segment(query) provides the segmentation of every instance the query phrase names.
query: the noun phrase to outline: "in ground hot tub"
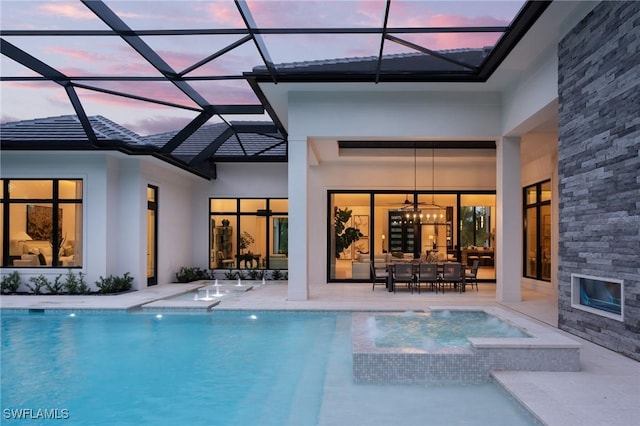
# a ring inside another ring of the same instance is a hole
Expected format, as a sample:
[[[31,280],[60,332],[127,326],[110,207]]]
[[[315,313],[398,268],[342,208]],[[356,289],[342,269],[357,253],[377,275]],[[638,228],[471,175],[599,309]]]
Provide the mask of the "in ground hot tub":
[[[402,383],[438,381],[461,381],[474,383],[489,380],[491,370],[550,371],[579,371],[579,343],[551,329],[542,326],[499,308],[471,309],[434,309],[424,313],[354,313],[352,317],[352,339],[354,379],[358,382]]]

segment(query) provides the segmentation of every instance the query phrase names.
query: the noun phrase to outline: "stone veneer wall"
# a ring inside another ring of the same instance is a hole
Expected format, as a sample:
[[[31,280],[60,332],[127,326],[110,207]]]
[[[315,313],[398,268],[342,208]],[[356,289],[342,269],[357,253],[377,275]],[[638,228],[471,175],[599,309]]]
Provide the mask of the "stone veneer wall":
[[[566,35],[559,45],[559,241],[558,283],[559,287],[559,328],[640,361],[640,60],[640,1],[614,2],[605,1],[600,4]],[[576,273],[624,280],[624,323],[571,308],[571,273]]]

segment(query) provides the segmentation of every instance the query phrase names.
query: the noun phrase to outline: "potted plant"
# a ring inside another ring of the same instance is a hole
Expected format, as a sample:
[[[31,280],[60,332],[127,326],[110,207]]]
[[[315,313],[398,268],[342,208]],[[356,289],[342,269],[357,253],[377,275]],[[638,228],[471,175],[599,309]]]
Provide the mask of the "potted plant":
[[[244,254],[244,250],[248,249],[251,244],[255,241],[253,237],[247,232],[245,231],[241,233],[240,238],[240,248],[242,252]]]
[[[349,247],[354,242],[365,236],[358,228],[346,226],[352,215],[352,210],[346,208],[341,210],[337,205],[334,209],[335,244],[335,254],[336,258],[339,258],[341,253]]]

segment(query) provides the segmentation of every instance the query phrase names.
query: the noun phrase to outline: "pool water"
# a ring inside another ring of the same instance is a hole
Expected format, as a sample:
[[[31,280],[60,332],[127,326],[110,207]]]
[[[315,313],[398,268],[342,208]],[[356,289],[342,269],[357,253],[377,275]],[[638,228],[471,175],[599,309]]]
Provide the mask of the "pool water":
[[[511,425],[532,424],[532,419],[493,383],[451,387],[355,385],[352,378],[350,343],[350,313],[216,312],[211,314],[112,314],[78,313],[74,316],[67,314],[2,314],[2,357],[1,400],[3,419],[8,424],[39,424],[31,420],[22,421],[6,418],[7,409],[66,410],[68,417],[63,424],[76,425],[331,425],[385,424],[385,419],[396,425],[413,424],[420,419],[432,418],[431,424],[472,424],[500,422]],[[429,409],[430,400],[456,402],[461,398],[469,400],[466,411],[444,409],[441,401]],[[381,411],[380,401],[391,404]],[[40,424],[50,424],[52,420],[42,420]]]
[[[442,348],[461,347],[470,347],[469,337],[526,338],[531,337],[521,330],[494,316],[483,311],[449,310],[444,310],[424,313],[420,312],[406,312],[402,314],[386,315],[375,315],[370,317],[367,324],[377,347],[408,347],[436,351]]]

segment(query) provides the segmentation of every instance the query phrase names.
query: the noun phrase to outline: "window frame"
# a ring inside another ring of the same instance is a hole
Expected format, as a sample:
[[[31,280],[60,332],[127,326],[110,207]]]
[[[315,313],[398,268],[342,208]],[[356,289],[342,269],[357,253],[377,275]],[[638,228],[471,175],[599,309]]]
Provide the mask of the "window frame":
[[[543,186],[552,184],[550,178],[545,180],[523,187],[522,192],[523,207],[522,238],[522,275],[524,278],[533,279],[540,281],[550,282],[552,277],[546,278],[543,277],[543,248],[542,243],[544,228],[542,210],[546,205],[551,209],[553,194],[547,199],[543,200],[542,194]],[[535,269],[535,275],[529,274],[527,270],[528,254],[528,232],[530,224],[528,222],[527,215],[530,210],[534,210],[536,216],[534,224],[535,228],[536,248],[534,261]],[[535,189],[536,193],[536,200],[528,203],[527,193],[531,189]]]
[[[213,240],[212,218],[216,216],[224,216],[233,219],[236,228],[235,235],[232,240],[233,253],[236,263],[232,269],[275,269],[271,267],[272,260],[271,251],[273,241],[273,237],[271,227],[271,219],[276,217],[281,219],[289,217],[288,207],[287,211],[275,210],[271,210],[272,201],[279,200],[289,201],[287,197],[210,197],[208,205],[209,213],[209,252],[214,253]],[[248,218],[251,217],[265,217],[265,246],[258,248],[266,254],[257,262],[257,267],[253,268],[241,268],[247,264],[240,264],[239,257],[241,255],[240,242],[242,231],[242,218]],[[212,200],[221,200],[232,201],[236,204],[234,210],[212,210]],[[250,210],[242,206],[248,203],[264,201],[264,209],[260,208],[255,210]],[[210,257],[209,262],[209,268],[213,270],[227,270],[230,268],[219,267],[213,268],[213,263]]]
[[[17,255],[12,255],[10,247],[11,241],[10,235],[11,213],[11,206],[18,204],[43,204],[50,205],[53,213],[52,220],[56,221],[58,217],[58,212],[62,205],[80,205],[81,209],[80,225],[81,233],[75,241],[82,240],[84,236],[85,207],[84,203],[86,183],[86,179],[82,177],[35,177],[21,178],[3,177],[0,181],[2,188],[2,193],[0,197],[0,207],[2,211],[2,253],[0,260],[2,268],[26,269],[30,268],[45,269],[81,269],[84,256],[75,256],[73,265],[63,265],[60,261],[59,250],[52,250],[51,257],[51,265],[26,266],[12,265]],[[18,181],[24,182],[35,181],[47,181],[51,183],[51,198],[11,198],[10,193],[11,183]],[[79,181],[82,187],[80,198],[60,198],[60,181]],[[58,235],[58,227],[53,226],[51,236],[59,241],[64,235]],[[79,246],[81,251],[85,244],[76,244],[76,250]],[[75,218],[76,228],[78,228],[77,218]]]
[[[334,236],[334,225],[333,196],[338,195],[356,195],[369,197],[369,227],[367,231],[369,246],[369,253],[374,252],[379,247],[386,253],[389,246],[388,234],[382,240],[380,235],[375,235],[375,225],[378,218],[376,214],[376,208],[381,206],[376,199],[378,195],[394,195],[416,201],[429,201],[433,196],[438,197],[442,196],[455,197],[455,203],[452,210],[452,249],[447,249],[447,259],[450,253],[456,259],[462,259],[464,250],[461,246],[460,226],[462,201],[463,196],[487,195],[496,197],[498,193],[494,190],[437,190],[433,191],[427,190],[411,190],[359,189],[326,189],[326,213],[327,221],[326,244],[326,261],[325,270],[328,283],[354,283],[371,282],[371,272],[369,278],[335,277],[334,272],[335,250],[333,249],[335,241]],[[496,282],[496,275],[491,277],[479,278],[478,282]],[[497,209],[491,211],[491,217],[496,218]],[[493,223],[489,223],[490,227],[497,223],[497,218]],[[386,221],[389,214],[380,219]],[[495,275],[495,257],[493,269]],[[491,247],[496,245],[492,242]],[[419,250],[419,255],[423,252]]]

